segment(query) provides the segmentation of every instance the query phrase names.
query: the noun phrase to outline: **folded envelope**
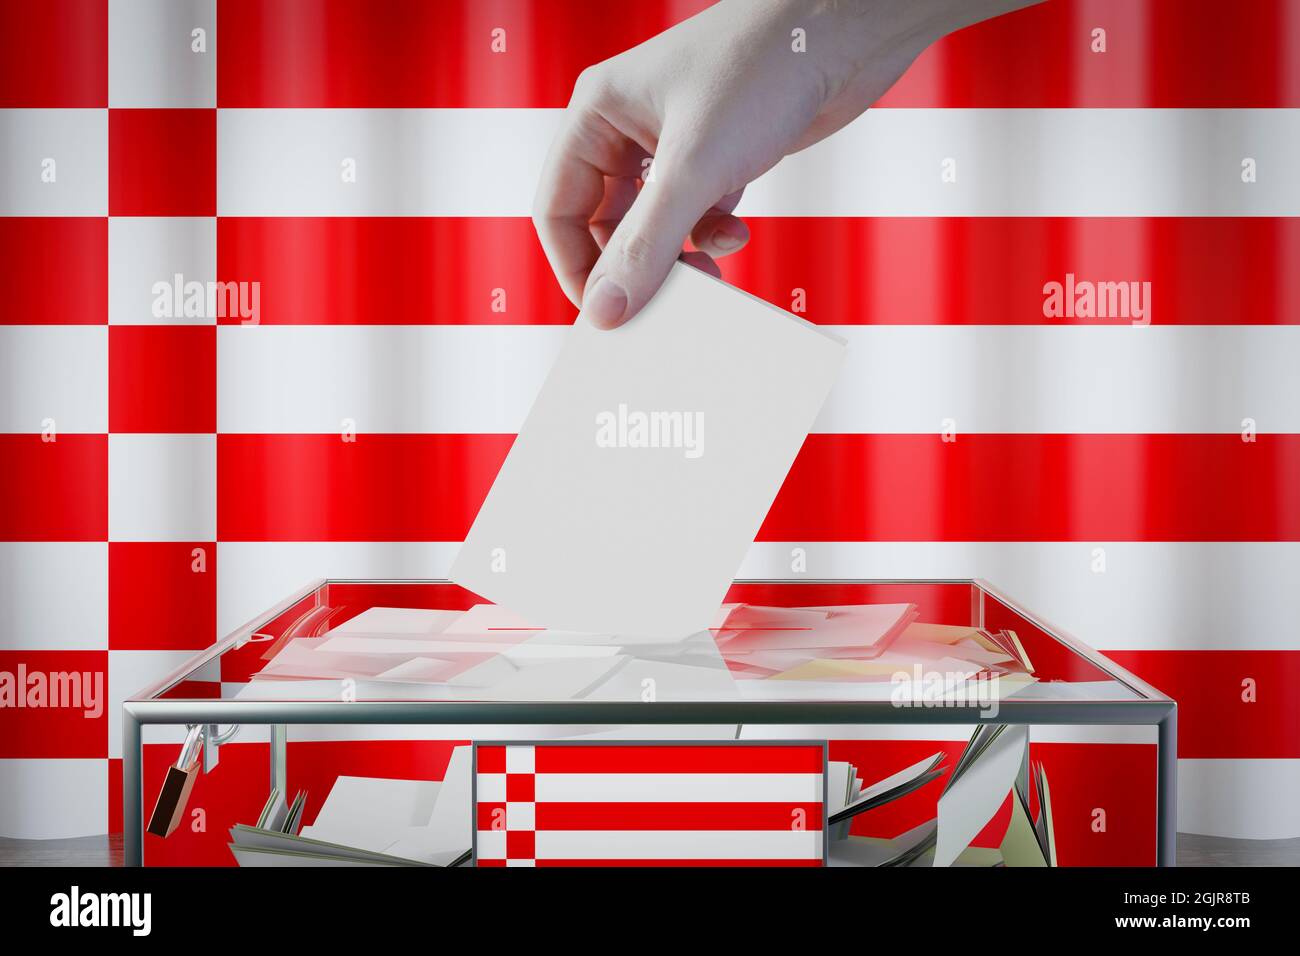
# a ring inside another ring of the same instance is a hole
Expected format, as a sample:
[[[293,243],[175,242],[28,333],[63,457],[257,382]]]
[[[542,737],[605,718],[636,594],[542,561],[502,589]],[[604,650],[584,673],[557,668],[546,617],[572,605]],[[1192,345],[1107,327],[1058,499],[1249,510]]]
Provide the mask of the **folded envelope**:
[[[897,664],[882,664],[872,661],[836,659],[813,659],[771,677],[772,680],[810,680],[815,681],[838,680],[888,680],[900,670]]]
[[[973,626],[936,624],[914,621],[907,626],[902,636],[916,638],[934,643],[955,644],[968,640],[973,641],[986,650],[992,652],[1003,651],[1001,647],[989,637],[983,629]]]
[[[376,680],[387,681],[410,682],[424,683],[444,681],[462,671],[465,665],[461,662],[427,657],[415,657],[375,676]]]
[[[503,606],[485,603],[476,605],[461,613],[442,630],[445,635],[491,635],[508,639],[524,639],[529,632],[543,629],[537,625]]]
[[[760,606],[745,604],[729,604],[722,607],[711,630],[715,632],[734,630],[767,629],[786,630],[800,630],[812,628],[825,622],[830,615],[828,611],[817,609]]]
[[[802,628],[764,630],[760,628],[737,631],[724,631],[719,636],[719,645],[727,655],[762,649],[821,648],[841,647],[857,649],[862,657],[871,657],[883,651],[916,614],[916,606],[912,604],[881,604],[828,609],[810,609],[830,612],[825,620]]]
[[[254,679],[322,679],[360,677],[373,677],[416,656],[410,652],[393,654],[379,653],[338,653],[325,649],[329,639],[317,638],[297,638],[291,640],[258,672],[252,675]]]

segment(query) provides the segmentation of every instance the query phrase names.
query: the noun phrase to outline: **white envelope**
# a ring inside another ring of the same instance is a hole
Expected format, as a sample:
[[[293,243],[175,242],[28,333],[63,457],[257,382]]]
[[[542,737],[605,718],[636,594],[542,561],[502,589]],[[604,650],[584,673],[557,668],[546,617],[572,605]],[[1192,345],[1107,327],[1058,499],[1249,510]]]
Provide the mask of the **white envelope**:
[[[444,633],[448,635],[500,635],[502,640],[519,640],[527,637],[528,632],[538,630],[537,626],[511,610],[507,608],[491,604],[478,604],[461,613],[445,627]]]
[[[462,661],[452,661],[429,657],[416,657],[374,676],[381,681],[406,681],[422,683],[444,681],[465,669]]]
[[[329,634],[379,634],[392,637],[405,634],[416,635],[429,635],[439,633],[462,616],[461,612],[434,609],[371,607],[340,625],[331,629]]]
[[[451,569],[450,579],[541,626],[627,636],[685,634],[708,628],[842,365],[845,343],[810,324],[679,262],[651,303],[635,318],[615,331],[599,331],[578,317]]]
[[[424,827],[428,825],[441,786],[440,782],[339,776],[325,799],[314,823],[302,829],[302,836],[355,847],[374,852],[383,852],[410,827]]]
[[[804,629],[776,630],[724,630],[719,633],[719,643],[727,654],[743,653],[747,651],[772,649],[849,647],[861,652],[864,657],[872,655],[868,652],[900,632],[909,616],[914,613],[915,604],[864,605],[846,609],[836,608],[828,618]]]

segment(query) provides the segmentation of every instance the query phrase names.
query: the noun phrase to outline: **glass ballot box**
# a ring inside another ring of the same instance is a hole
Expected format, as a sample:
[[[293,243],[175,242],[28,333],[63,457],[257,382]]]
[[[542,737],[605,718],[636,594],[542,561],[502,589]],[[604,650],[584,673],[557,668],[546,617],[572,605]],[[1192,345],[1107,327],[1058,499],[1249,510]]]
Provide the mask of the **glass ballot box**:
[[[672,637],[565,632],[541,628],[446,581],[321,580],[304,587],[122,705],[124,855],[127,865],[376,866],[568,865],[790,862],[837,865],[1172,865],[1175,845],[1176,703],[981,580],[831,580],[735,581],[709,629]]]

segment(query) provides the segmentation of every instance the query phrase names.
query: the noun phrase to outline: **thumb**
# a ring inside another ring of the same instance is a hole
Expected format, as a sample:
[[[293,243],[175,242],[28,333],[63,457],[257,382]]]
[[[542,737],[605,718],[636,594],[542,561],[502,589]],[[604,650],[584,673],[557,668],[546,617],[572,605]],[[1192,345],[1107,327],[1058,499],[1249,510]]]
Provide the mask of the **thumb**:
[[[633,316],[656,294],[683,249],[685,239],[695,224],[721,194],[702,170],[694,171],[684,164],[676,165],[665,157],[663,164],[656,158],[649,177],[610,238],[588,277],[582,299],[582,313],[596,328],[615,329]]]

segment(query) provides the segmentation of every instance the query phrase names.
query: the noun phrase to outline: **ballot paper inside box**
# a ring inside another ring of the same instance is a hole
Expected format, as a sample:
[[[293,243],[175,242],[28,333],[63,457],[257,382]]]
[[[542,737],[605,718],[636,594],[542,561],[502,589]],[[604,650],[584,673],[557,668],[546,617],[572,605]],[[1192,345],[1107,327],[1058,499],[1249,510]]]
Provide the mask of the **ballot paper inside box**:
[[[145,811],[156,802],[167,766],[142,760],[146,732],[179,741],[186,728],[212,731],[155,826],[163,831],[186,815],[185,799],[205,808],[222,857],[204,856],[189,826],[147,840],[156,861],[280,865],[312,859],[319,865],[457,865],[467,858],[477,834],[494,832],[471,817],[469,762],[440,761],[419,773],[364,755],[391,740],[556,743],[575,740],[740,743],[781,740],[827,742],[822,850],[830,865],[1028,865],[1168,861],[1172,852],[1173,701],[981,581],[736,581],[707,629],[679,637],[632,637],[544,629],[447,581],[329,581],[295,593],[124,706],[124,806]],[[1124,776],[1135,792],[1123,849],[1097,854],[1098,840],[1077,831],[1089,808],[1119,799],[1116,793],[1094,794],[1099,775],[1063,763],[1062,750],[1095,730],[1137,762]],[[270,777],[227,770],[234,755],[216,761],[217,750],[269,733],[272,757]],[[301,785],[295,740],[311,741],[316,767],[325,753],[340,753],[334,775]],[[400,833],[348,815],[381,798],[407,829]],[[146,854],[143,827],[127,809],[127,858],[140,863]],[[236,785],[254,788],[231,797],[251,809],[222,819],[214,795]],[[601,829],[572,807],[566,826]],[[742,819],[717,807],[726,826]],[[173,743],[165,762],[178,762]]]

